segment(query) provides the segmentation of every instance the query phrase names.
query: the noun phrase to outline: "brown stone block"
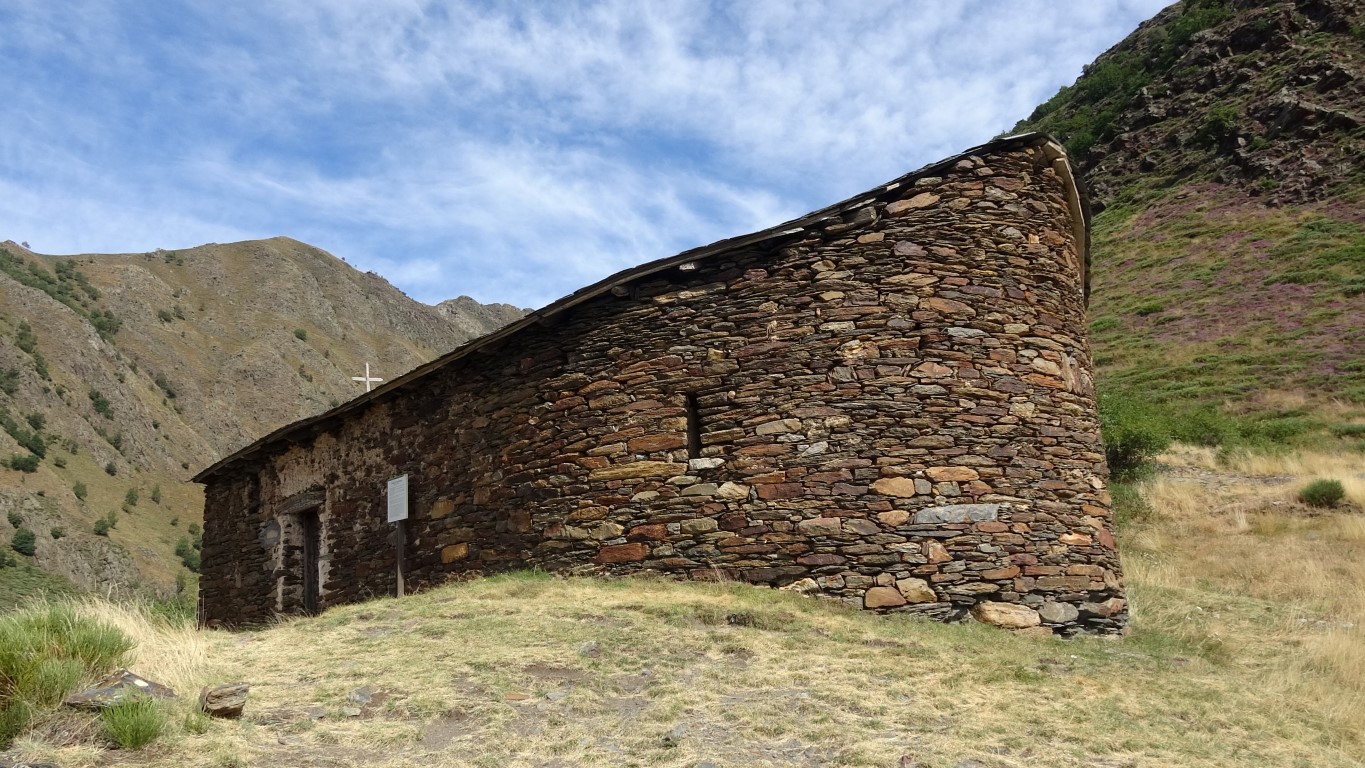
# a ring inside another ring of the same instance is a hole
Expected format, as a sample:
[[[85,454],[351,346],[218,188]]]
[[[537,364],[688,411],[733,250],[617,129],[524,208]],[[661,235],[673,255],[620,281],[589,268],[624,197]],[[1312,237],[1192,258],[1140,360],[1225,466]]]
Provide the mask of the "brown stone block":
[[[868,491],[868,486],[854,485],[846,483],[837,483],[830,487],[830,493],[834,495],[859,496],[866,494]]]
[[[832,553],[814,553],[799,557],[797,562],[803,565],[816,566],[821,566],[836,565],[845,562],[846,558]]]
[[[444,547],[441,551],[441,560],[443,564],[448,564],[466,558],[469,552],[469,544],[463,542]]]
[[[869,608],[896,607],[908,604],[905,596],[895,587],[884,586],[869,588],[864,596],[864,607]]]
[[[1002,533],[1008,531],[1008,525],[1002,522],[996,521],[984,521],[975,524],[974,529],[983,533]]]
[[[820,517],[799,521],[798,528],[801,532],[808,535],[823,536],[836,535],[842,533],[842,526],[839,518],[831,517]]]
[[[923,543],[924,553],[930,563],[940,563],[950,561],[952,558],[950,554],[942,544],[934,540],[930,540]]]
[[[878,521],[887,526],[894,527],[905,524],[909,520],[910,516],[908,512],[901,510],[887,510],[877,514]]]
[[[1116,548],[1116,542],[1114,536],[1106,529],[1101,528],[1097,531],[1096,536],[1099,542],[1104,548],[1112,550]]]
[[[715,445],[733,442],[742,439],[746,433],[742,428],[733,428],[733,429],[714,431],[701,434],[701,441],[704,446]]]
[[[667,539],[669,535],[667,525],[663,524],[645,524],[630,529],[627,533],[627,538],[637,540],[663,540]]]
[[[430,519],[440,519],[446,517],[454,511],[454,501],[448,498],[441,498],[434,502],[429,513]]]
[[[1060,535],[1058,540],[1062,543],[1072,546],[1089,546],[1093,541],[1089,535],[1073,532]]]
[[[519,533],[529,533],[532,529],[532,518],[530,513],[526,511],[514,511],[508,515],[508,527],[512,532]]]
[[[605,519],[610,511],[608,508],[599,506],[587,506],[575,510],[568,516],[568,520],[573,521],[593,521]]]
[[[667,477],[685,474],[688,466],[684,463],[652,461],[641,461],[624,464],[620,464],[591,471],[588,480],[595,481],[613,480],[646,477]]]
[[[916,486],[912,479],[901,477],[890,477],[877,480],[871,486],[872,490],[883,495],[897,497],[910,497],[916,495]]]
[[[1012,579],[1020,574],[1020,569],[1016,566],[1009,566],[1009,567],[986,570],[980,572],[980,576],[985,579],[994,580],[999,580]]]
[[[951,466],[947,467],[932,467],[925,470],[930,479],[936,482],[963,482],[976,480],[980,477],[977,471],[969,467]]]
[[[602,547],[594,558],[597,563],[615,563],[636,562],[644,559],[649,553],[649,547],[642,543],[629,543],[618,545]]]
[[[973,316],[977,314],[973,308],[962,302],[935,296],[922,299],[920,304],[921,308],[944,314]]]
[[[631,453],[647,453],[673,450],[686,447],[686,436],[677,434],[659,434],[640,437],[628,441],[628,448]]]
[[[1054,389],[1066,389],[1067,385],[1062,379],[1055,377],[1037,373],[1023,375],[1023,380],[1038,386]]]
[[[781,483],[777,484],[757,485],[757,490],[759,498],[765,500],[778,500],[795,498],[802,495],[803,486],[799,483]]]

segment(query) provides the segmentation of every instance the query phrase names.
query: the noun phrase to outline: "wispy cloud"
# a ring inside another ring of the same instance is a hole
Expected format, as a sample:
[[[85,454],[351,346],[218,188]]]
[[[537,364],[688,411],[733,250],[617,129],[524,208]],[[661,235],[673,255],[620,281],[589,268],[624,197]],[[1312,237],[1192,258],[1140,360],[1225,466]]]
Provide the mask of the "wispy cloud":
[[[47,252],[133,251],[284,233],[326,248],[428,302],[466,293],[481,299],[537,306],[618,269],[796,216],[1005,131],[1160,6],[1163,0],[969,1],[826,3],[765,0],[750,2],[446,3],[388,0],[238,4],[192,0],[171,4],[13,0],[0,10],[0,83],[14,116],[0,125],[0,236],[24,239]]]

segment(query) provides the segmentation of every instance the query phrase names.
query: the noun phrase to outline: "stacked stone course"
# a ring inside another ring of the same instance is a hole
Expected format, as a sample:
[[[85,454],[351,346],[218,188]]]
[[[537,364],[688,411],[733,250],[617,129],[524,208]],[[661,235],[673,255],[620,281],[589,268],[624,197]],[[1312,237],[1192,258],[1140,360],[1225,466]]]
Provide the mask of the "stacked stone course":
[[[406,545],[409,587],[436,584],[461,573],[533,567],[572,573],[658,571],[699,579],[730,578],[827,595],[873,610],[981,620],[1015,628],[1044,627],[1058,633],[1118,631],[1127,620],[1084,333],[1084,266],[1074,199],[1042,140],[998,144],[852,201],[823,219],[631,279],[506,337],[466,351],[346,415],[301,428],[208,473],[202,595],[206,619],[240,624],[299,607],[287,506],[311,493],[321,499],[324,605],[393,592],[395,548],[384,515],[385,480],[408,472],[412,498]]]

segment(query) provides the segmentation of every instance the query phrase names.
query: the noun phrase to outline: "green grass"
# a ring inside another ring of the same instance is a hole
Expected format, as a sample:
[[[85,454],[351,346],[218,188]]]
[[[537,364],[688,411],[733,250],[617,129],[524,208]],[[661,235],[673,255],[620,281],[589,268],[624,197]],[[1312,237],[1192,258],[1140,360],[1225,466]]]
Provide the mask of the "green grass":
[[[30,563],[22,561],[12,567],[0,567],[0,614],[6,614],[33,600],[49,597],[64,597],[76,594],[76,588],[66,580],[37,568]]]
[[[140,749],[156,740],[165,728],[168,718],[166,711],[154,700],[148,697],[133,696],[108,708],[101,714],[104,733],[114,744],[124,749]]]
[[[79,617],[72,606],[60,603],[34,605],[0,618],[0,725],[0,747],[4,747],[23,730],[32,716],[54,708],[86,678],[106,672],[125,662],[134,645],[133,641],[113,627]]]

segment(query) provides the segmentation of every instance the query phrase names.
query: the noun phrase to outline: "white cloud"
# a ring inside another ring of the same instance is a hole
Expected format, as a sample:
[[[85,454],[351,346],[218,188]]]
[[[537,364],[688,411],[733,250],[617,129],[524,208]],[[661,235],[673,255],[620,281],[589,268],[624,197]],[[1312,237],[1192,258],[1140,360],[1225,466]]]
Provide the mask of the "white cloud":
[[[0,125],[0,233],[51,251],[137,251],[283,233],[318,244],[429,302],[462,294],[537,306],[618,269],[764,226],[831,202],[1004,132],[1162,4],[1151,0],[989,2],[958,0],[840,3],[802,1],[498,4],[363,0],[252,5],[186,0],[176,7],[91,0],[69,4],[15,0],[0,11],[3,88],[21,118]]]

